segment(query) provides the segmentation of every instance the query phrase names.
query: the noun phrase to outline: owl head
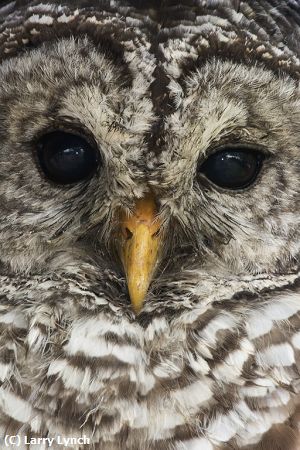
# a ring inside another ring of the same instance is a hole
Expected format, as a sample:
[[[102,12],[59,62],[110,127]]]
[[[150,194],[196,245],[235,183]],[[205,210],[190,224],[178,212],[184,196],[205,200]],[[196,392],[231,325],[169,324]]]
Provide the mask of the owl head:
[[[11,3],[0,11],[5,28],[15,30],[13,36],[2,41],[2,63],[0,69],[0,151],[1,191],[0,251],[3,270],[23,274],[62,274],[83,278],[109,300],[107,307],[120,309],[135,320],[132,310],[146,314],[167,310],[180,311],[199,303],[199,294],[195,294],[208,279],[213,285],[221,280],[265,274],[289,274],[299,265],[299,118],[298,60],[293,48],[297,31],[282,45],[282,28],[289,26],[278,19],[272,38],[267,34],[269,25],[262,20],[253,28],[246,3],[222,2],[207,5],[212,18],[208,25],[202,25],[201,6],[197,12],[187,6],[146,7],[130,3],[90,8],[65,2],[63,6],[23,3],[19,5],[20,17],[10,14]],[[161,22],[164,26],[154,40],[156,28]],[[184,20],[196,23],[192,29]]]

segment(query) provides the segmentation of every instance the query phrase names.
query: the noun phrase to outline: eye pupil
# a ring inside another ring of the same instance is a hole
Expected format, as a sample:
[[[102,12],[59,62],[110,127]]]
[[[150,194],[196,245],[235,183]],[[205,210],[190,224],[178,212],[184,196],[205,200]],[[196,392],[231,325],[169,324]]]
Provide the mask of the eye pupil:
[[[215,184],[220,187],[234,190],[246,188],[254,182],[261,168],[263,156],[260,152],[254,150],[240,149],[229,149],[221,150],[212,155],[204,162],[200,168],[200,172],[204,174],[207,178]]]
[[[37,153],[40,165],[46,177],[52,181],[61,184],[69,184],[81,181],[91,176],[96,172],[100,158],[98,150],[94,148],[82,137],[60,131],[49,133],[42,137],[38,143]]]

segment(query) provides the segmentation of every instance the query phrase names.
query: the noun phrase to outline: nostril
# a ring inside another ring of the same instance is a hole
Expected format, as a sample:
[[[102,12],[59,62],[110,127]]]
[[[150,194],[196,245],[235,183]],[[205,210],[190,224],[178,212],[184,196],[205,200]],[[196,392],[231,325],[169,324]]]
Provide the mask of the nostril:
[[[125,234],[126,240],[130,240],[133,236],[133,234],[126,226],[125,230]]]

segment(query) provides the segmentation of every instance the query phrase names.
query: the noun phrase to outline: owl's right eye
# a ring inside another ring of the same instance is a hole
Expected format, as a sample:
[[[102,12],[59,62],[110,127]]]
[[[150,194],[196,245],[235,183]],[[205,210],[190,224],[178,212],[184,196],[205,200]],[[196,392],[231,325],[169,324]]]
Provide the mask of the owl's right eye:
[[[46,177],[50,180],[59,184],[70,184],[82,181],[94,175],[100,163],[100,155],[98,150],[92,146],[83,138],[77,135],[61,131],[56,131],[44,135],[39,141],[37,145],[37,153],[40,166]]]

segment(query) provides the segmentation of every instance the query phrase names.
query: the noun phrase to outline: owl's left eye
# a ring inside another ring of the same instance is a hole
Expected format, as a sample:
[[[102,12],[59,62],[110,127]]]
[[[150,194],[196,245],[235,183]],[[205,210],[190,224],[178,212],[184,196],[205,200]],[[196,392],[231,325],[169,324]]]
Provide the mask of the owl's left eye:
[[[41,168],[48,179],[59,184],[69,184],[81,181],[90,177],[95,173],[100,162],[100,158],[99,151],[88,143],[85,139],[77,135],[60,131],[56,131],[44,135],[39,141],[37,147],[37,154]]]
[[[227,189],[236,190],[248,187],[255,181],[261,169],[264,156],[262,153],[254,150],[237,148],[226,148],[215,153],[208,157],[206,161],[202,165],[199,170],[202,173],[212,182],[218,186]]]

